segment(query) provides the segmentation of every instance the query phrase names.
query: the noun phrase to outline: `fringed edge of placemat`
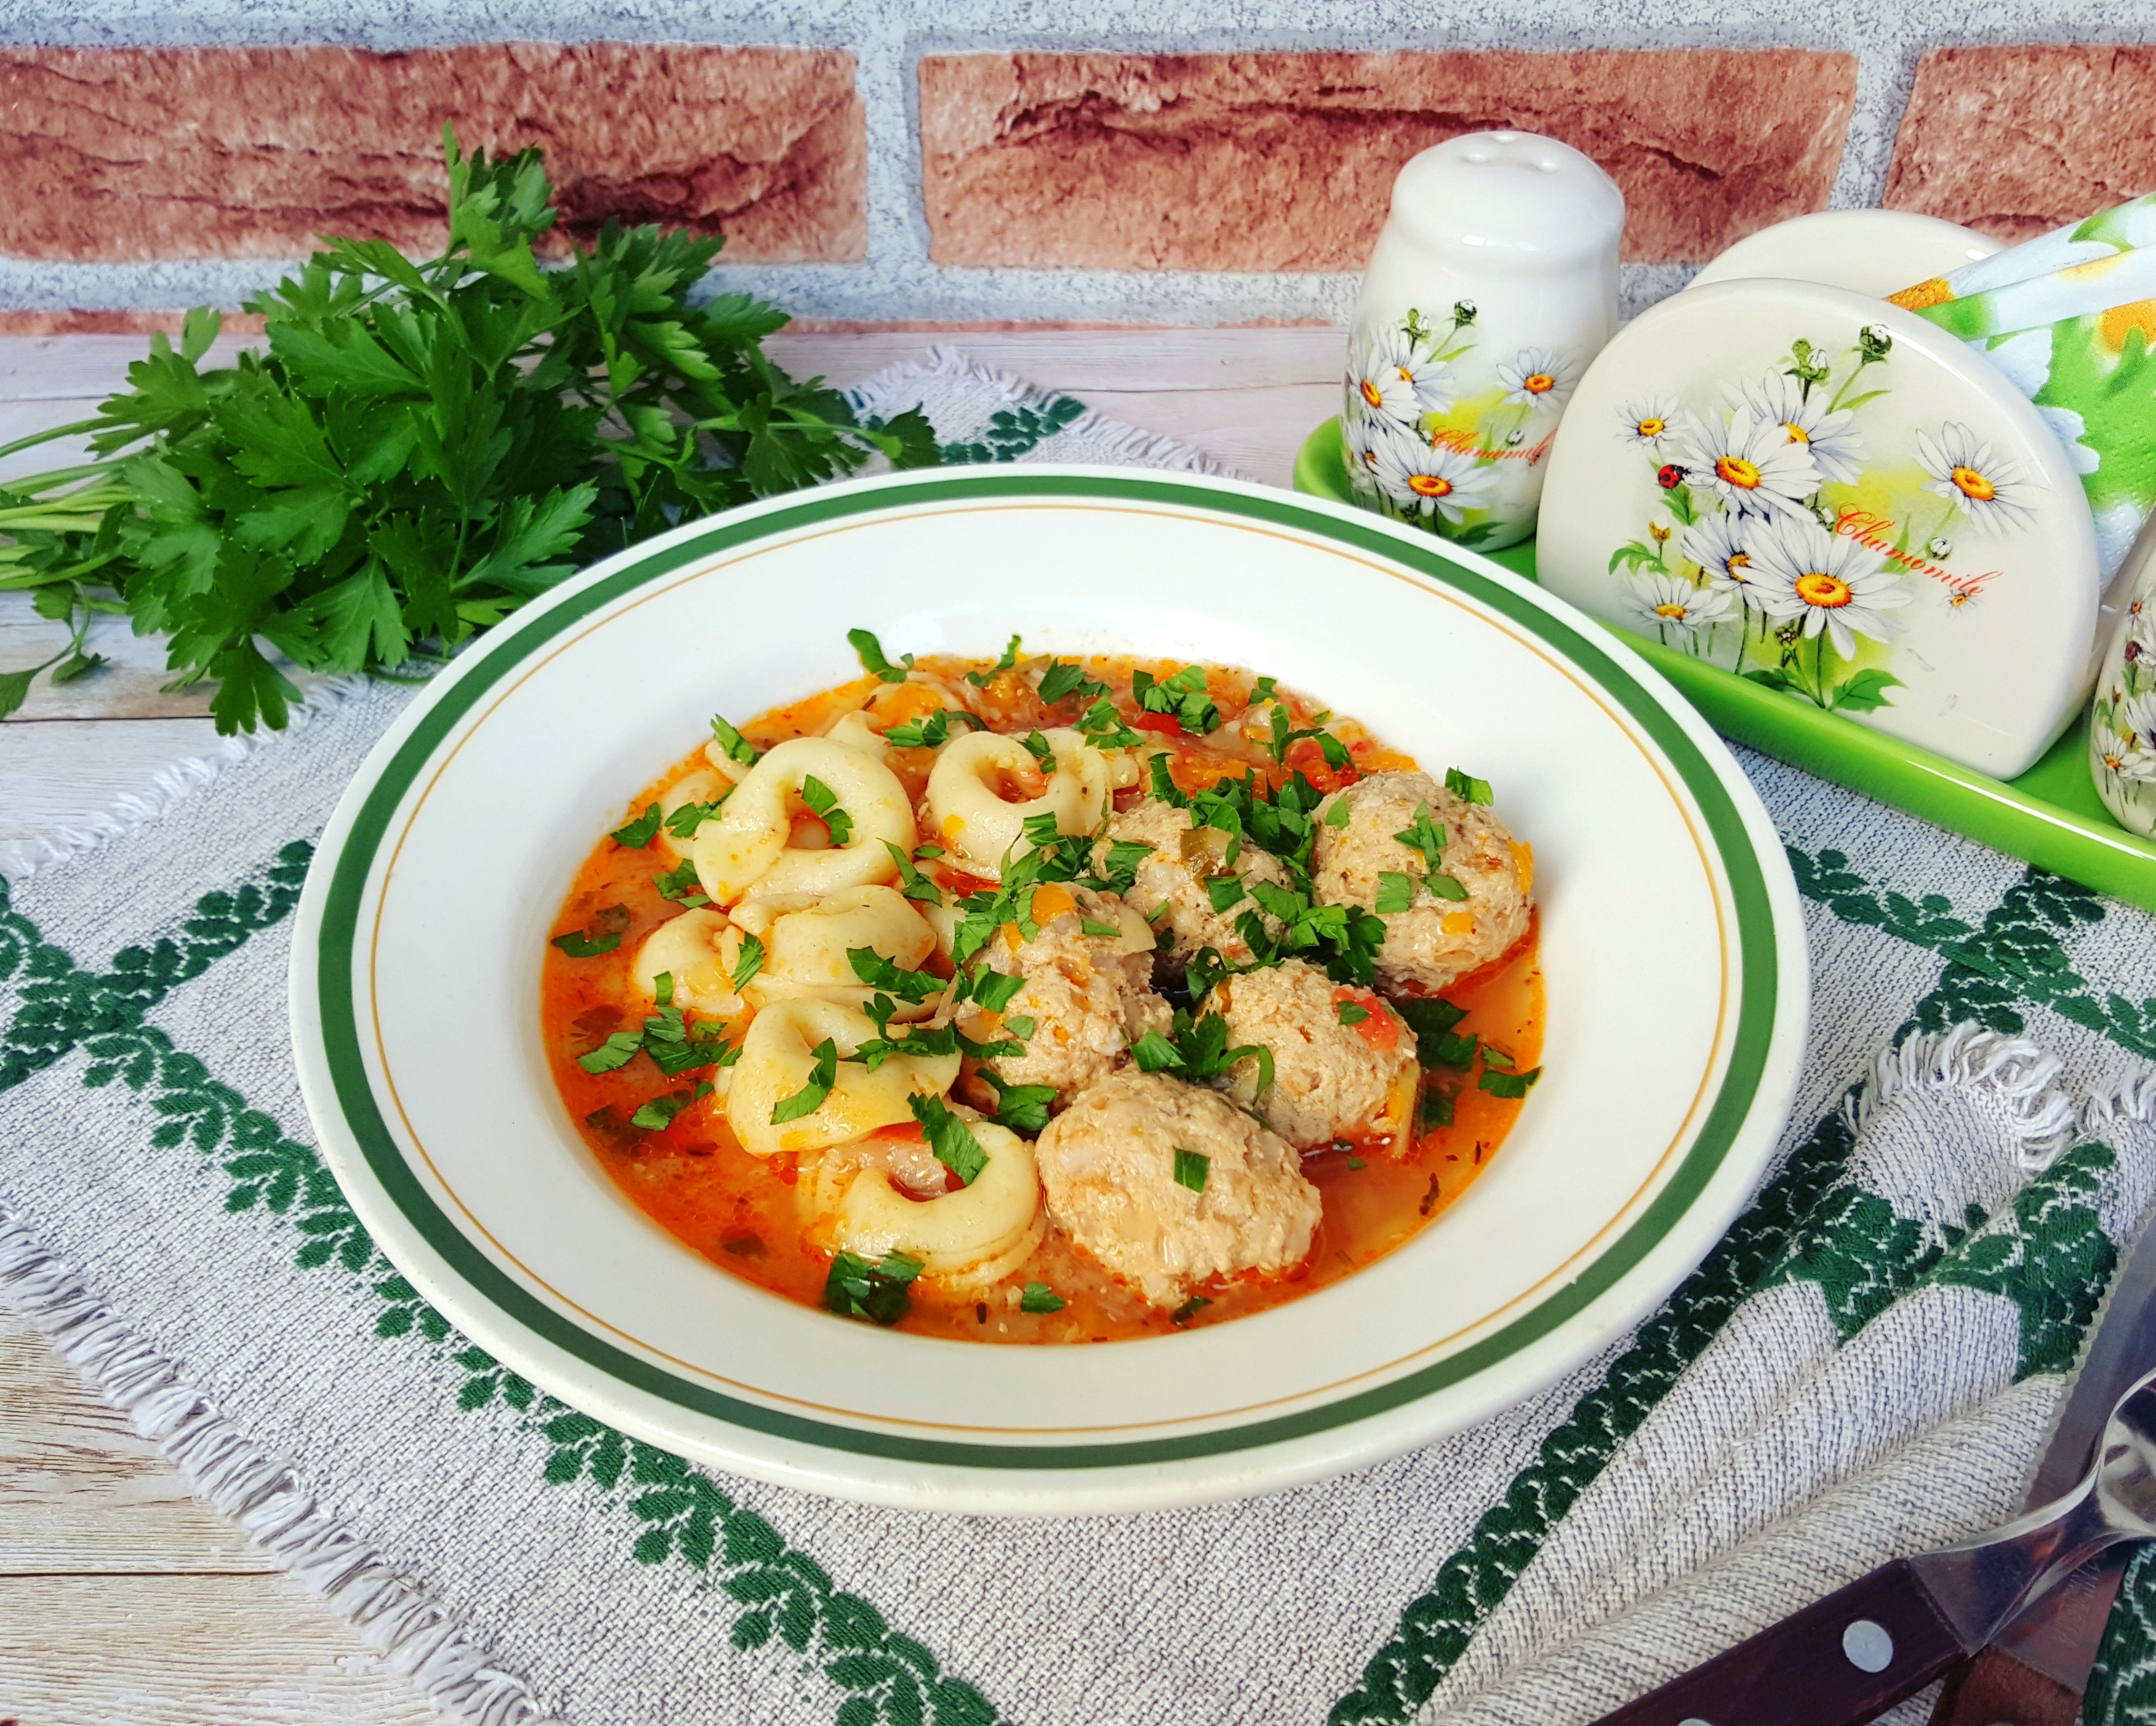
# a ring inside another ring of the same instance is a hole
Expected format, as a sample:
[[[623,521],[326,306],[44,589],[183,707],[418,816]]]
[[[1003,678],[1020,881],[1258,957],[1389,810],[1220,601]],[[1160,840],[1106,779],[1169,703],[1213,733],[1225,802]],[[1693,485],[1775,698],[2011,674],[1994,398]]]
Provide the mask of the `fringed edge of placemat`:
[[[1844,1117],[1852,1133],[1860,1133],[1875,1112],[1903,1096],[1979,1089],[1995,1093],[2010,1111],[2020,1167],[2029,1174],[2042,1173],[2076,1138],[2076,1104],[2059,1083],[2063,1068],[2061,1059],[2032,1042],[1965,1021],[1937,1035],[1910,1036],[1879,1051],[1866,1083],[1845,1102]]]
[[[347,1533],[280,1463],[227,1421],[182,1376],[179,1368],[118,1320],[4,1207],[0,1207],[0,1300],[23,1313],[115,1408],[182,1472],[199,1498],[240,1524],[254,1544],[352,1625],[393,1669],[413,1679],[436,1708],[470,1726],[551,1726],[523,1679],[501,1669],[447,1611],[381,1554]]]

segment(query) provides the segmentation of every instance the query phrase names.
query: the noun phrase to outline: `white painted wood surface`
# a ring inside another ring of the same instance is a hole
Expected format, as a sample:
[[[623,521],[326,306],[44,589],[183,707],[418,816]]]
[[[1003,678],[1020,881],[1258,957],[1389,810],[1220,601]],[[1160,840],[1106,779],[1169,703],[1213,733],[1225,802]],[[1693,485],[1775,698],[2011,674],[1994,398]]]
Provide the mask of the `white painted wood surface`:
[[[413,1726],[436,1717],[413,1685],[381,1664],[350,1627],[274,1570],[236,1526],[195,1502],[183,1481],[20,1319],[0,1309],[0,1726]],[[788,370],[847,385],[943,344],[1135,425],[1186,440],[1254,478],[1286,486],[1300,443],[1336,403],[1342,336],[1327,328],[1078,331],[780,336],[767,347]],[[0,727],[0,855],[41,835],[85,828],[122,798],[150,791],[160,768],[222,751],[199,692],[165,693],[162,647],[102,619],[90,643],[113,665],[58,691],[40,679],[26,707]],[[0,338],[0,443],[86,417],[146,345],[137,336]],[[26,595],[0,593],[0,670],[38,663],[58,649],[65,632],[31,613]],[[0,480],[80,459],[59,444],[0,462]]]

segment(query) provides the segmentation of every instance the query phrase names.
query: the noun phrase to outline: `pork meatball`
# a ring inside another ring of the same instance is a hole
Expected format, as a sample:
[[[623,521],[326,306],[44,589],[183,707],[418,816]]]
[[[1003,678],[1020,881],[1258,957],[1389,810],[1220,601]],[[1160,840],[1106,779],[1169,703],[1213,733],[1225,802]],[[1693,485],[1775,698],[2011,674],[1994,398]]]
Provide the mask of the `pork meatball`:
[[[1096,849],[1094,868],[1105,873],[1114,843],[1140,843],[1152,846],[1152,854],[1138,867],[1128,899],[1148,917],[1162,943],[1157,967],[1171,977],[1179,977],[1191,956],[1203,947],[1213,947],[1230,963],[1248,963],[1254,954],[1235,926],[1240,916],[1255,912],[1269,935],[1277,939],[1284,926],[1247,896],[1247,884],[1255,880],[1287,888],[1291,879],[1279,859],[1245,840],[1232,869],[1225,861],[1231,835],[1218,829],[1194,826],[1188,810],[1150,798],[1128,810],[1111,816]],[[1208,880],[1232,872],[1245,884],[1245,895],[1223,912],[1214,910]]]
[[[1217,1081],[1296,1148],[1306,1149],[1343,1140],[1363,1142],[1389,1138],[1395,1151],[1404,1150],[1420,1072],[1415,1035],[1380,998],[1366,990],[1342,988],[1316,967],[1293,958],[1276,966],[1223,979],[1202,1004],[1225,1020],[1229,1046],[1257,1045],[1272,1054],[1273,1084],[1260,1094],[1259,1063],[1247,1059]]]
[[[1129,1069],[1086,1088],[1045,1129],[1034,1148],[1051,1216],[1073,1241],[1160,1307],[1179,1306],[1194,1285],[1217,1276],[1284,1271],[1306,1256],[1322,1209],[1319,1192],[1301,1173],[1296,1154],[1281,1138],[1217,1092],[1169,1076]],[[1178,1153],[1184,1153],[1184,1180],[1178,1180]]]
[[[1531,902],[1531,856],[1491,809],[1467,802],[1420,772],[1387,772],[1371,775],[1321,801],[1312,866],[1314,898],[1320,904],[1355,905],[1375,912],[1382,872],[1405,873],[1414,879],[1414,901],[1408,910],[1386,914],[1387,936],[1375,962],[1382,982],[1435,992],[1504,953],[1527,932]],[[1425,805],[1445,843],[1435,871],[1423,853],[1397,836],[1416,828],[1419,809]],[[1423,882],[1426,874],[1448,875],[1466,891],[1464,901],[1436,896]],[[1334,825],[1329,819],[1343,805],[1349,813],[1344,825]]]
[[[1024,1055],[993,1057],[983,1066],[1006,1085],[1046,1085],[1058,1092],[1057,1104],[1111,1072],[1147,1030],[1170,1030],[1173,1010],[1150,987],[1154,938],[1141,914],[1113,893],[1056,885],[1039,889],[1031,904],[1039,933],[1021,941],[1017,924],[1005,925],[983,950],[988,965],[1024,981],[1004,1010],[1006,1020],[1029,1017],[1034,1022]],[[1115,933],[1087,933],[1087,925]]]

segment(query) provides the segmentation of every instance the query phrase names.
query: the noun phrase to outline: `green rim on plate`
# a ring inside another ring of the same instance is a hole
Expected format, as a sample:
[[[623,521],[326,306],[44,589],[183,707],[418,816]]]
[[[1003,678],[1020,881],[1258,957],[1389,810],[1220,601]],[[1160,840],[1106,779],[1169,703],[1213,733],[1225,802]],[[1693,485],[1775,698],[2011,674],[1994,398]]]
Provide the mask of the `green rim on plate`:
[[[1404,543],[1395,531],[1337,518],[1281,494],[1265,496],[1136,474],[1083,475],[1014,470],[915,480],[899,488],[838,489],[665,542],[507,623],[423,700],[412,728],[367,791],[331,865],[315,954],[324,1055],[343,1122],[389,1200],[448,1266],[504,1318],[623,1384],[698,1415],[795,1441],[905,1461],[1012,1470],[1126,1467],[1250,1449],[1332,1429],[1415,1400],[1518,1352],[1588,1306],[1652,1251],[1707,1188],[1754,1107],[1774,1033],[1780,983],[1774,917],[1764,874],[1738,808],[1707,757],[1655,695],[1593,640],[1541,605],[1447,556],[1440,546]],[[412,1172],[388,1127],[362,1060],[354,989],[354,959],[367,881],[397,809],[454,732],[490,691],[591,614],[683,566],[752,542],[860,514],[962,501],[1075,496],[1141,500],[1282,525],[1404,566],[1495,611],[1556,650],[1626,712],[1664,753],[1700,809],[1730,887],[1742,978],[1727,1067],[1693,1143],[1662,1191],[1578,1278],[1461,1353],[1389,1383],[1296,1414],[1178,1437],[1117,1443],[1005,1446],[922,1439],[853,1427],[777,1410],[698,1384],[609,1343],[538,1299],[501,1270],[449,1219]]]
[[[1680,690],[1720,732],[1780,759],[2005,853],[2148,909],[2156,910],[2156,845],[2115,824],[2097,794],[2088,769],[2085,719],[2071,726],[2033,767],[2013,780],[2001,781],[1840,715],[1830,714],[1610,624],[1607,625]],[[1338,502],[1353,503],[1339,420],[1332,418],[1314,429],[1300,449],[1292,477],[1297,491]],[[1495,560],[1531,580],[1535,578],[1532,540],[1494,554]]]

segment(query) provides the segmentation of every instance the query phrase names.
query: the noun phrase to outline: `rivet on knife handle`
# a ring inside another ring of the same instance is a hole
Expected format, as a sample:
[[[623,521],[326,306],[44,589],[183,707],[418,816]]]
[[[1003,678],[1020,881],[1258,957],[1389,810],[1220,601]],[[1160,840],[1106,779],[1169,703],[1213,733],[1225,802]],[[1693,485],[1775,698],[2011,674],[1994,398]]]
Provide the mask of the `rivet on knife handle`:
[[[1908,1562],[1897,1559],[1604,1718],[1599,1726],[1859,1726],[1923,1687],[1969,1653]]]

